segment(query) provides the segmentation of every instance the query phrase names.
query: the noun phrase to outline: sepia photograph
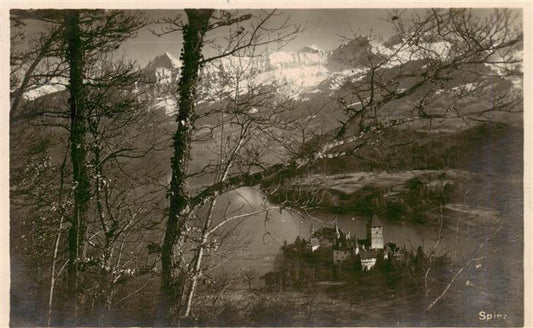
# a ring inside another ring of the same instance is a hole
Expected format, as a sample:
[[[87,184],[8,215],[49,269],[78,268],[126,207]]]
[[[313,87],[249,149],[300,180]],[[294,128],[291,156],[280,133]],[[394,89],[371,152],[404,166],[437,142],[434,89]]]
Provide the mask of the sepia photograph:
[[[10,327],[135,326],[277,327],[446,326],[506,327],[525,326],[524,211],[524,83],[525,68],[524,24],[532,9],[526,6],[443,7],[424,2],[421,7],[381,7],[311,8],[261,5],[187,6],[176,2],[175,7],[114,9],[78,7],[10,6],[4,14],[9,56],[9,90],[4,86],[9,103],[8,144],[8,227],[9,261],[7,321]]]

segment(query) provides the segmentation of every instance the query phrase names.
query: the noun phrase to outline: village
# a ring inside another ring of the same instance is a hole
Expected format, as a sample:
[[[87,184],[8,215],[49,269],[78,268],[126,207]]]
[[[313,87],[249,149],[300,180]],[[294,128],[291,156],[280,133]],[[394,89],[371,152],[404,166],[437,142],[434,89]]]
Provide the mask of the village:
[[[366,238],[360,238],[356,235],[352,236],[350,232],[346,233],[339,228],[336,220],[332,220],[333,227],[322,226],[319,230],[313,231],[309,239],[297,238],[293,244],[283,244],[282,249],[282,259],[277,268],[261,277],[264,281],[267,288],[309,285],[313,283],[328,283],[341,282],[356,274],[373,270],[379,261],[404,261],[409,254],[404,248],[400,249],[394,242],[385,242],[384,233],[384,226],[377,215],[373,215],[366,223]]]

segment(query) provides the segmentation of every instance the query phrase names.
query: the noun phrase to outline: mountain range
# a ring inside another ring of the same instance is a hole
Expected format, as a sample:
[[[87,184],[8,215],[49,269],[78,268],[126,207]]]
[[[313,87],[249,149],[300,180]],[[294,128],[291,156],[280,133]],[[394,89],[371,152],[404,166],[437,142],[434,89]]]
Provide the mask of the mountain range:
[[[224,79],[235,78],[239,73],[240,85],[248,85],[252,80],[254,84],[275,84],[282,87],[280,91],[295,99],[306,99],[305,95],[322,92],[330,95],[348,81],[360,79],[367,73],[370,59],[375,62],[375,58],[392,58],[382,67],[392,71],[399,67],[409,67],[413,71],[424,69],[427,60],[448,60],[452,52],[450,44],[443,42],[426,43],[422,46],[424,52],[413,51],[400,40],[392,38],[384,42],[380,42],[362,37],[358,37],[330,51],[325,51],[315,44],[303,47],[296,51],[279,51],[256,57],[225,57],[206,64],[201,71],[205,84],[209,85],[209,89],[220,91],[220,85],[229,85]],[[181,61],[171,54],[165,53],[153,59],[143,70],[150,79],[158,84],[171,84],[176,83],[179,76]],[[502,68],[495,65],[481,65],[475,69],[485,71],[494,76],[504,76]],[[504,80],[513,84],[511,88],[522,91],[521,77],[502,78],[496,84]],[[460,81],[454,81],[446,86],[448,90],[441,90],[440,92],[453,91],[469,85]],[[205,102],[214,101],[213,95],[207,92]]]
[[[224,79],[228,79],[236,72],[240,72],[245,75],[244,80],[248,80],[243,85],[249,84],[249,80],[253,79],[255,84],[263,84],[275,81],[286,86],[286,90],[294,96],[301,92],[309,90],[330,77],[334,71],[329,66],[332,51],[325,51],[314,45],[306,46],[295,52],[275,52],[265,56],[253,57],[226,57],[207,64],[202,70],[202,78],[209,81],[213,90],[212,83],[219,85],[224,84]],[[180,73],[181,61],[169,53],[164,53],[151,60],[143,70],[149,79],[159,85],[167,85],[176,83]],[[224,71],[224,77],[220,73]]]
[[[254,87],[270,85],[276,88],[278,94],[300,103],[325,103],[351,96],[353,101],[345,103],[346,108],[361,106],[361,99],[357,100],[350,93],[348,84],[367,79],[369,62],[378,58],[391,58],[382,69],[393,74],[398,70],[406,67],[413,72],[424,69],[428,61],[427,54],[414,53],[400,40],[392,38],[384,42],[379,42],[362,37],[358,37],[330,51],[325,51],[315,44],[302,47],[296,51],[278,51],[261,56],[245,57],[228,56],[209,62],[202,68],[202,82],[198,91],[200,103],[214,103],[235,92],[244,93],[249,92]],[[138,88],[149,88],[154,99],[154,108],[163,108],[170,116],[176,109],[176,98],[175,93],[182,63],[177,57],[169,53],[164,53],[152,59],[142,71],[149,84],[139,83]],[[484,71],[494,76],[479,84],[466,83],[460,78],[449,81],[439,90],[435,91],[433,95],[444,93],[450,96],[445,102],[451,103],[466,90],[475,89],[509,90],[509,92],[522,92],[522,79],[517,77],[510,78],[502,76],[501,68],[478,65],[477,70]],[[25,98],[30,101],[47,94],[65,90],[66,81],[55,80],[53,83],[26,92]],[[429,60],[446,60],[451,51],[450,45],[442,42],[424,44],[424,48],[431,54]],[[402,93],[412,82],[406,79],[397,83],[395,92]],[[387,110],[388,119],[396,119],[404,114],[401,110],[396,110],[394,114]],[[514,123],[521,122],[520,115],[509,119]],[[506,116],[503,120],[510,121]],[[239,90],[235,91],[237,85]]]

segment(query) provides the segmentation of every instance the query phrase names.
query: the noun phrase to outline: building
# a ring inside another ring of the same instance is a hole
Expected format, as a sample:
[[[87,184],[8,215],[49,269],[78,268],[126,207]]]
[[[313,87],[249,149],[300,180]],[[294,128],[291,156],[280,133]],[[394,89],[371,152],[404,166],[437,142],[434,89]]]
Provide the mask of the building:
[[[357,240],[358,247],[355,253],[360,256],[362,267],[366,270],[370,270],[376,263],[379,252],[384,250],[384,244],[383,225],[380,219],[375,215],[371,219],[367,224],[367,240]],[[384,253],[384,258],[386,255]]]
[[[366,249],[368,250],[364,250],[359,253],[361,261],[362,268],[365,270],[369,270],[375,265],[377,260],[378,250],[372,249]]]
[[[384,249],[384,248],[383,225],[379,219],[376,215],[374,215],[371,221],[370,226],[370,233],[369,240],[370,238],[371,249]]]
[[[384,246],[383,225],[377,216],[374,215],[367,225],[367,239],[357,239],[357,237],[351,238],[350,233],[344,234],[338,227],[336,219],[334,228],[323,228],[314,233],[310,243],[312,252],[320,248],[332,248],[333,263],[338,264],[353,258],[357,255],[360,255],[362,267],[366,270],[370,270],[375,264],[379,252],[384,250]]]
[[[355,240],[351,238],[350,234],[345,234],[337,228],[337,224],[336,226],[337,234],[332,246],[333,254],[333,259],[334,265],[345,261],[351,258],[355,255],[356,247],[357,249],[357,244]]]

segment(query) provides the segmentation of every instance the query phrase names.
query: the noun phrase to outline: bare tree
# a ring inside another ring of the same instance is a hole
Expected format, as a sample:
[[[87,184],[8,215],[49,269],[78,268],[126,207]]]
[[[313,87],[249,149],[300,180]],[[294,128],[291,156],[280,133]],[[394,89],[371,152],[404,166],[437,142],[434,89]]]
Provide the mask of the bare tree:
[[[523,39],[521,25],[509,10],[497,10],[483,19],[468,9],[431,9],[421,13],[405,19],[399,12],[392,13],[390,21],[394,28],[396,35],[384,43],[375,35],[353,35],[344,49],[355,54],[344,62],[354,68],[355,75],[345,83],[337,97],[338,106],[346,116],[336,134],[336,142],[327,144],[320,154],[337,151],[338,155],[351,155],[365,145],[374,146],[379,144],[380,138],[378,134],[386,128],[401,126],[430,129],[456,122],[468,123],[482,121],[499,121],[503,117],[520,118],[522,110],[522,94],[510,86],[521,82],[521,49]]]
[[[188,21],[182,28],[184,41],[181,58],[183,62],[178,88],[179,93],[177,121],[178,125],[174,140],[174,155],[171,162],[172,174],[169,193],[170,203],[169,216],[166,227],[165,236],[161,250],[162,271],[161,276],[161,295],[157,318],[166,322],[170,322],[178,317],[181,306],[181,299],[186,281],[186,273],[183,261],[183,236],[185,224],[193,209],[209,200],[214,195],[197,194],[195,203],[191,203],[186,186],[187,173],[190,159],[190,150],[191,138],[195,123],[196,113],[197,90],[200,77],[201,66],[211,61],[237,54],[242,50],[252,46],[263,46],[276,41],[282,41],[291,37],[295,31],[288,30],[285,22],[275,30],[282,32],[273,38],[264,35],[268,30],[267,21],[276,12],[272,12],[255,20],[251,20],[251,14],[237,14],[225,11],[217,11],[209,9],[201,10],[185,10]],[[202,47],[207,43],[217,48],[217,44],[206,39],[208,31],[229,27],[229,40],[220,53],[209,58],[202,58]],[[249,20],[251,22],[248,31],[243,31],[239,23]],[[234,30],[230,28],[234,25],[238,27]]]
[[[12,53],[12,76],[16,88],[12,95],[12,117],[22,124],[36,124],[48,127],[61,127],[68,132],[69,146],[73,175],[65,177],[65,160],[61,166],[59,201],[52,200],[53,208],[61,208],[57,232],[54,240],[49,301],[48,325],[51,321],[54,292],[62,267],[58,272],[56,267],[64,222],[69,223],[66,247],[69,251],[67,286],[64,290],[70,295],[67,301],[72,310],[69,317],[76,321],[81,316],[83,303],[80,271],[87,267],[87,247],[96,244],[87,237],[86,232],[92,233],[93,225],[90,201],[96,197],[100,218],[110,213],[104,213],[101,200],[105,198],[108,210],[115,207],[115,201],[106,196],[112,195],[110,181],[106,181],[105,197],[101,197],[103,164],[123,158],[141,157],[158,144],[140,151],[116,142],[120,123],[123,128],[139,119],[141,105],[137,100],[133,85],[140,78],[135,65],[115,60],[111,54],[121,42],[135,34],[145,23],[140,15],[117,11],[79,10],[55,11],[17,11],[12,11],[12,23],[23,28],[25,20],[36,19],[51,26],[49,32],[39,34],[36,42],[23,44],[24,54],[31,55],[28,61],[14,49]],[[124,226],[103,227],[109,243],[103,245],[104,253],[109,254],[117,249],[111,242],[121,238],[149,213],[144,208],[142,215],[134,213]],[[61,81],[67,86],[70,95],[68,107],[62,104],[63,96],[62,92],[29,101],[22,101],[28,92],[52,81]],[[72,186],[72,208],[63,206],[63,185],[68,177]],[[94,178],[97,185],[94,198],[89,181]],[[16,76],[23,76],[22,82],[17,85]],[[67,83],[65,72],[69,74]],[[23,31],[14,37],[23,35]],[[142,138],[151,138],[147,134]]]
[[[80,36],[79,41],[83,51],[81,59],[87,62],[87,68],[80,73],[85,79],[82,83],[86,97],[79,100],[80,104],[85,109],[79,123],[83,128],[76,143],[71,148],[83,143],[91,142],[89,153],[93,158],[90,162],[87,157],[78,164],[85,170],[85,179],[93,178],[96,184],[94,194],[96,208],[92,213],[86,212],[85,216],[70,228],[76,230],[78,235],[76,260],[70,259],[68,263],[76,263],[89,275],[91,265],[98,265],[101,278],[94,281],[106,282],[97,284],[96,295],[101,294],[100,288],[107,294],[99,305],[110,311],[116,282],[138,273],[129,264],[134,258],[124,258],[123,254],[132,246],[125,246],[127,234],[138,228],[141,221],[151,215],[151,209],[145,205],[158,197],[148,196],[151,192],[143,194],[121,191],[117,186],[127,181],[121,181],[119,172],[123,169],[122,158],[140,158],[146,155],[157,143],[137,149],[132,143],[142,135],[138,130],[128,129],[133,123],[138,124],[142,121],[143,106],[134,90],[134,85],[140,76],[135,65],[115,60],[111,54],[121,42],[135,34],[145,23],[139,15],[116,11],[112,11],[103,16],[97,11],[82,12]],[[114,162],[119,169],[113,172],[113,178],[106,179],[104,164]],[[87,208],[93,195],[92,191],[86,189],[82,204]],[[78,292],[77,302],[81,302],[80,295],[87,292],[77,287],[73,289],[69,285],[68,292]],[[84,307],[90,302],[90,295],[84,295]],[[75,191],[79,191],[80,185],[74,178]],[[72,249],[72,237],[69,233],[69,249]],[[89,311],[86,307],[84,315],[93,311],[92,304]],[[101,259],[96,259],[101,249]],[[138,185],[143,186],[140,180],[136,179]],[[93,213],[99,220],[92,220]],[[99,235],[104,237],[100,245]],[[137,248],[142,247],[143,243],[138,243]],[[76,134],[71,128],[71,136]],[[77,168],[73,159],[73,169]],[[95,226],[101,227],[93,232]],[[123,137],[127,142],[120,142]],[[86,229],[90,223],[91,230]],[[69,71],[73,71],[71,63]]]
[[[406,260],[406,270],[410,281],[414,283],[417,289],[421,291],[423,299],[423,315],[425,320],[427,315],[431,313],[435,306],[444,299],[446,295],[451,294],[454,288],[461,282],[467,281],[468,287],[468,280],[463,279],[474,266],[481,266],[482,261],[489,255],[489,244],[496,236],[503,226],[503,221],[499,218],[496,226],[488,226],[486,236],[481,240],[474,242],[472,246],[467,246],[468,243],[464,241],[464,246],[458,250],[452,242],[452,245],[445,246],[447,235],[446,220],[443,213],[444,204],[438,208],[439,216],[439,225],[438,225],[435,238],[429,248],[425,249],[421,246],[418,247],[415,254],[410,254]],[[451,252],[455,254],[450,257]]]
[[[510,10],[495,10],[481,18],[475,11],[466,9],[429,9],[409,17],[402,11],[391,12],[390,21],[397,33],[389,40],[384,42],[375,35],[353,35],[344,50],[354,54],[345,64],[352,67],[355,73],[341,88],[336,100],[345,117],[335,131],[334,142],[326,138],[315,154],[315,158],[354,156],[359,156],[362,148],[377,148],[383,144],[383,132],[388,129],[403,128],[433,130],[441,128],[453,128],[458,129],[482,122],[522,122],[522,73],[521,69],[523,40],[522,27],[518,17]],[[417,279],[424,292],[426,313],[431,311],[453,287],[459,277],[480,259],[480,254],[502,226],[493,229],[484,240],[479,242],[477,247],[456,261],[449,277],[443,279],[437,272],[437,262],[442,261],[441,246],[443,235],[443,218],[441,212],[438,236],[422,265],[421,273]]]
[[[210,160],[206,165],[202,165],[189,175],[195,178],[205,175],[213,176],[213,184],[224,182],[230,175],[260,170],[268,164],[273,153],[280,153],[283,147],[279,141],[284,134],[289,134],[296,120],[291,117],[292,101],[284,96],[280,96],[277,91],[282,86],[275,84],[264,86],[256,79],[258,73],[257,64],[253,57],[257,52],[254,47],[248,47],[246,52],[249,56],[229,57],[217,70],[217,87],[211,83],[210,88],[217,88],[215,93],[215,107],[199,117],[198,122],[207,135],[217,141],[212,146]],[[219,192],[215,192],[208,203],[198,246],[193,263],[191,282],[187,292],[184,316],[190,317],[193,299],[197,283],[202,273],[202,259],[205,249],[214,243],[208,241],[218,236],[216,244],[224,241],[218,231],[224,226],[237,220],[252,216],[250,213],[241,214],[224,212],[222,216],[214,214]],[[251,213],[256,215],[269,210],[265,208]]]
[[[67,55],[70,75],[69,80],[71,126],[70,143],[73,174],[74,201],[73,214],[70,220],[71,225],[68,232],[68,248],[69,252],[68,281],[67,291],[70,295],[69,299],[74,313],[74,318],[78,319],[78,274],[82,248],[86,227],[86,216],[90,196],[89,187],[89,180],[86,165],[85,133],[86,121],[86,93],[83,82],[83,72],[84,66],[79,17],[79,11],[65,11],[65,37],[67,41]]]

